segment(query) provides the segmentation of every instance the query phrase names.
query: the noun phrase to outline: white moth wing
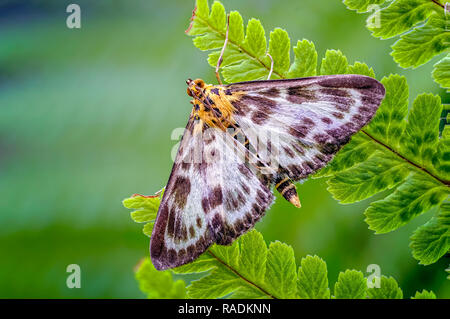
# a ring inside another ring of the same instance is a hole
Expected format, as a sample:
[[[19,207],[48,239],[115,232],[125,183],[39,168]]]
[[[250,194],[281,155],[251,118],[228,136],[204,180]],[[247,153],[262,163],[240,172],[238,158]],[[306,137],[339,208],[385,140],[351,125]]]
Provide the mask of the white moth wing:
[[[359,75],[335,75],[286,80],[258,81],[236,83],[224,87],[232,93],[239,96],[238,100],[231,102],[236,109],[234,117],[239,126],[255,148],[258,155],[263,161],[281,173],[287,174],[292,180],[301,180],[326,165],[340,148],[349,141],[351,136],[357,132],[372,119],[384,96],[385,92],[383,85],[373,78]]]
[[[273,200],[273,196],[270,190],[263,181],[248,168],[241,156],[236,153],[235,140],[228,134],[217,128],[209,128],[201,121],[196,121],[191,117],[180,145],[170,177],[163,196],[151,237],[150,252],[152,262],[158,270],[176,267],[193,261],[213,243],[224,244],[230,244],[233,240],[252,227],[262,216]]]

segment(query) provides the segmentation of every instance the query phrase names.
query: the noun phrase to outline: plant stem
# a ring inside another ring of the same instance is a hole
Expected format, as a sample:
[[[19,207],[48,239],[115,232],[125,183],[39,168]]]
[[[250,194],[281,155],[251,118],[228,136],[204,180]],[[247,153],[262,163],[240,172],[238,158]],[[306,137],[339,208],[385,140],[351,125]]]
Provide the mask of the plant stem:
[[[261,287],[249,280],[239,273],[239,272],[229,265],[216,256],[215,254],[211,252],[211,250],[206,251],[214,258],[223,265],[230,270],[240,278],[256,288],[268,296],[273,299],[277,299],[276,297],[272,295]]]
[[[435,0],[431,0],[432,2],[441,7],[445,9],[444,5],[442,5],[439,1]]]
[[[403,160],[407,162],[411,165],[427,174],[432,177],[446,186],[450,186],[450,181],[444,180],[441,179],[433,174],[425,168],[419,165],[408,159],[390,147],[372,136],[364,130],[361,130],[364,134],[370,138],[371,140],[387,149],[399,157]]]
[[[252,55],[240,45],[234,42],[229,39],[229,41],[228,39],[229,44],[233,44],[235,46],[242,52],[249,56],[252,59],[256,61],[260,64],[270,72],[271,68],[268,66],[262,61],[259,58]],[[226,35],[222,32],[221,31],[216,29],[212,26],[205,20],[198,16],[195,16],[195,19],[199,19],[205,23],[211,29],[215,32],[220,34],[224,39],[225,40]],[[273,69],[273,73],[277,75],[279,77],[283,79],[285,77]]]

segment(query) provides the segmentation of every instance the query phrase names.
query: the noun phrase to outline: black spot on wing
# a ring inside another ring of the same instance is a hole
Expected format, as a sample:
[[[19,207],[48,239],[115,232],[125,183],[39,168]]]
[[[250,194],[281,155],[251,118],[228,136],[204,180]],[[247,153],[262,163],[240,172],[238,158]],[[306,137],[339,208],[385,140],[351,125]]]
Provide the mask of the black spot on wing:
[[[343,97],[350,97],[350,95],[348,91],[344,89],[338,88],[326,88],[318,90],[320,91],[318,92],[323,95],[327,95]]]
[[[243,217],[237,218],[232,224],[228,224],[220,218],[213,219],[212,227],[215,229],[215,240],[217,244],[226,245],[230,244],[238,237],[253,227],[256,222],[263,216],[266,210],[270,205],[273,200],[273,195],[269,188],[262,186],[256,190],[256,198],[254,198],[254,202],[251,206],[251,209],[246,211],[239,210],[234,214],[238,214]]]
[[[219,229],[220,230],[223,224],[223,220],[220,214],[218,213],[216,213],[212,218],[210,224],[213,229],[216,233],[217,236],[217,233],[220,233]]]
[[[154,239],[154,236],[152,236],[150,248],[150,254],[152,262],[156,269],[163,270],[176,267],[193,261],[201,254],[211,245],[213,241],[213,237],[209,231],[207,231],[199,237],[197,241],[190,245],[186,249],[182,248],[178,249],[170,248],[169,250],[164,241]]]
[[[270,114],[273,113],[273,109],[276,108],[277,104],[276,101],[266,97],[255,95],[257,96],[243,95],[240,100],[244,103],[251,105],[253,105],[260,110]]]
[[[295,153],[288,147],[284,146],[283,149],[283,150],[290,158],[294,158],[295,157]]]
[[[326,124],[331,124],[332,122],[332,120],[328,117],[323,117],[322,116],[321,121]]]
[[[208,198],[211,209],[213,209],[223,203],[223,197],[222,190],[220,186],[216,186],[210,193]]]
[[[198,228],[201,228],[202,226],[202,219],[199,217],[197,217],[196,220],[196,224]]]
[[[209,203],[209,199],[208,197],[204,197],[201,202],[202,208],[205,214],[208,214],[211,208]]]
[[[277,103],[273,100],[269,98],[263,96],[257,95],[253,96],[249,95],[243,95],[239,100],[232,102],[232,103],[236,110],[236,113],[241,116],[247,115],[251,112],[251,117],[252,121],[259,125],[263,124],[267,121],[271,114],[275,112],[277,107]]]
[[[301,104],[307,102],[312,102],[317,100],[317,96],[313,90],[307,87],[303,86],[293,86],[288,88],[287,93],[288,93],[287,97],[286,97],[288,101],[294,104]]]
[[[332,103],[335,107],[338,110],[342,112],[346,112],[350,111],[351,106],[355,104],[355,100],[354,99],[350,97],[332,96],[324,96],[323,95],[322,100]]]
[[[237,115],[243,116],[247,115],[250,111],[250,110],[249,106],[242,102],[243,101],[237,100],[235,101],[233,101],[232,104],[234,106]]]
[[[242,183],[241,186],[244,192],[248,195],[250,194],[250,189],[248,185]]]
[[[251,171],[245,164],[239,164],[238,167],[238,169],[240,172],[242,174],[248,179],[252,178],[253,173]]]
[[[345,116],[345,114],[340,112],[333,112],[332,114],[335,118],[339,119],[343,119]]]
[[[191,184],[189,179],[185,177],[181,176],[177,176],[173,187],[173,191],[174,201],[180,209],[184,209],[189,194],[191,190]]]
[[[226,195],[225,198],[225,204],[224,204],[226,211],[228,211],[233,212],[238,210],[244,206],[246,202],[246,198],[245,197],[240,190],[229,190]]]
[[[191,225],[189,228],[189,234],[190,238],[194,238],[196,234],[194,227]]]
[[[261,90],[259,93],[264,96],[269,97],[275,98],[279,97],[280,93],[280,90],[278,88],[274,87],[264,90]]]
[[[174,207],[171,207],[168,217],[167,228],[167,233],[170,237],[174,237],[175,230],[175,226],[176,212]]]
[[[261,111],[255,111],[254,113],[253,111],[252,118],[251,116],[252,121],[259,125],[263,124],[268,120],[269,116],[270,115]]]
[[[289,128],[288,132],[294,137],[299,138],[305,138],[308,134],[310,130],[308,126],[304,125],[294,125],[290,127]]]

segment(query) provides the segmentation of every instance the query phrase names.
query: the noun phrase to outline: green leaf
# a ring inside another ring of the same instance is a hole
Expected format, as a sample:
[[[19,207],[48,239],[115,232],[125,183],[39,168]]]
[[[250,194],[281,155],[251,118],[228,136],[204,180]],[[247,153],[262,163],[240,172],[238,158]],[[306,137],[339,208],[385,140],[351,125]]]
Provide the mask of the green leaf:
[[[390,1],[380,0],[343,0],[349,9],[359,12],[372,11],[366,22],[367,28],[372,31],[373,36],[385,39],[399,36],[399,40],[393,45],[391,54],[398,65],[404,68],[414,68],[426,63],[435,56],[443,52],[448,51],[450,42],[450,35],[447,28],[447,18],[444,11],[445,7],[442,1],[426,0],[394,0]],[[449,88],[448,79],[450,76],[445,76],[448,72],[447,61],[444,59],[435,65],[432,78],[444,88]]]
[[[260,290],[255,287],[249,286],[242,286],[232,294],[227,297],[227,298],[232,299],[270,299],[271,297],[264,293]]]
[[[313,177],[331,177],[328,181],[328,189],[334,197],[342,203],[352,203],[365,199],[388,189],[394,190],[389,196],[370,204],[365,213],[369,228],[381,234],[397,229],[415,217],[438,205],[447,198],[450,192],[450,140],[445,134],[439,139],[439,126],[441,113],[443,108],[439,97],[429,94],[421,94],[415,99],[408,117],[408,86],[404,77],[395,74],[381,80],[386,90],[386,96],[371,122],[346,145],[326,167]]]
[[[342,74],[346,74],[348,65],[347,59],[340,50],[327,50],[325,56],[322,60],[320,71],[320,75]]]
[[[267,256],[267,266],[265,276],[265,282],[270,289],[277,298],[290,299],[296,297],[296,280],[297,278],[294,254],[292,247],[279,242],[275,242],[270,244]]]
[[[290,63],[290,40],[288,35],[286,31],[277,27],[275,30],[270,33],[269,49],[269,53],[272,57],[274,61],[274,73],[279,74],[285,75],[289,69]]]
[[[240,82],[245,81],[250,78],[254,80],[259,79],[265,79],[268,75],[269,71],[267,69],[261,68],[259,63],[257,61],[249,60],[243,60],[240,64],[223,67],[222,74],[225,80],[230,83]]]
[[[301,264],[299,268],[298,273],[297,288],[299,297],[303,299],[330,299],[330,290],[328,287],[327,268],[326,264],[322,259],[317,256],[308,256],[301,259]]]
[[[347,270],[344,272],[339,273],[338,281],[336,283],[334,289],[334,297],[337,299],[363,299],[366,297],[367,289],[367,284],[366,280],[363,275],[362,272],[354,270]]]
[[[212,270],[209,274],[198,280],[193,281],[188,288],[188,293],[190,298],[221,298],[229,295],[238,298],[267,298],[270,296],[258,286],[256,282],[261,283],[262,274],[258,274],[257,277],[247,277],[245,272],[239,263],[240,258],[239,247],[239,243],[248,235],[244,235],[239,241],[235,241],[231,246],[223,246],[215,245],[212,247],[198,259],[191,263],[175,269],[175,272],[180,273],[203,272],[208,270]],[[245,250],[252,248],[248,246]],[[247,242],[254,239],[250,238]],[[246,252],[247,256],[250,252]],[[250,236],[257,236],[253,234]]]
[[[240,14],[236,11],[231,11],[230,14],[229,20],[230,26],[234,27],[230,28],[229,35],[229,39],[235,43],[240,44],[244,42],[245,35],[244,34],[244,29],[243,20]]]
[[[434,69],[432,74],[434,81],[440,85],[443,88],[448,90],[450,87],[450,54],[449,54],[434,65]]]
[[[144,225],[143,230],[143,232],[146,236],[151,237],[151,236],[153,229],[154,223],[152,222],[148,222],[148,223]]]
[[[225,49],[221,66],[222,75],[225,81],[230,83],[249,80],[263,79],[268,76],[271,64],[270,58],[266,55],[267,47],[265,32],[259,20],[251,19],[248,23],[245,36],[242,18],[238,12],[230,12],[230,18],[228,44]],[[223,6],[219,1],[214,2],[210,14],[206,0],[197,0],[197,10],[194,14],[188,34],[194,36],[193,41],[195,46],[204,51],[213,51],[209,54],[208,63],[215,68],[225,41],[226,29],[226,14]],[[269,51],[274,61],[274,67],[273,78],[284,78],[290,65],[289,59],[290,41],[286,32],[280,29],[276,29],[271,33],[269,47]]]
[[[254,229],[236,241],[230,246],[215,246],[192,262],[172,270],[157,271],[147,257],[140,265],[136,275],[141,290],[150,298],[196,298],[200,299],[219,298],[265,299],[270,298],[293,298],[330,299],[328,284],[326,263],[319,256],[308,256],[302,259],[297,275],[295,271],[295,262],[292,248],[279,242],[272,243],[268,251],[261,234]],[[339,274],[339,279],[335,286],[335,298],[365,298],[367,289],[366,282],[361,272],[348,270]],[[393,279],[381,278],[381,289],[369,293],[374,298],[397,298],[400,290]],[[172,273],[185,274],[196,274],[197,280],[193,280],[190,276],[191,283],[186,290],[184,280],[174,280]]]
[[[437,146],[436,152],[433,158],[433,165],[437,175],[444,180],[450,180],[450,125],[445,125],[445,126],[442,132],[442,135]]]
[[[208,19],[209,15],[209,10],[208,1],[206,0],[197,0],[196,3],[196,15],[203,18],[204,19]]]
[[[402,153],[419,166],[431,168],[432,166],[432,160],[439,141],[439,126],[440,116],[442,112],[442,107],[440,97],[429,94],[420,94],[414,101],[411,111],[409,112],[408,123],[406,127],[403,143]]]
[[[269,49],[267,46],[266,33],[259,20],[250,18],[245,33],[242,18],[238,12],[230,12],[230,18],[228,43],[223,55],[223,60],[220,68],[225,81],[230,83],[237,82],[264,79],[269,75],[271,61],[266,52],[272,57],[274,66],[272,79],[313,76],[317,74],[317,53],[313,43],[305,39],[298,41],[294,49],[294,62],[290,65],[290,40],[287,32],[282,29],[277,28],[270,32]],[[225,40],[225,26],[226,14],[222,5],[216,1],[213,6],[210,13],[205,0],[198,0],[197,7],[199,8],[194,16],[188,34],[194,36],[193,42],[200,50],[209,51],[208,63],[215,68]],[[365,75],[375,77],[373,69],[358,61],[352,65],[348,65],[347,58],[338,50],[328,50],[322,60],[319,73],[323,75],[332,74],[344,74],[348,73]],[[362,9],[367,9],[369,5],[384,2],[380,0],[354,1],[345,3],[351,7]]]
[[[125,208],[132,209],[136,209],[130,214],[133,220],[138,223],[146,223],[143,228],[143,233],[150,237],[153,227],[154,222],[156,218],[161,199],[162,193],[154,196],[147,196],[136,194],[122,201]]]
[[[393,51],[391,54],[398,65],[404,68],[417,67],[427,62],[436,55],[437,55],[445,51],[449,48],[450,40],[450,33],[445,30],[446,26],[446,21],[443,14],[439,15],[432,15],[425,25],[415,28],[410,32],[402,36],[392,47]],[[431,1],[427,1],[428,3],[432,3]]]
[[[417,291],[414,297],[411,297],[411,299],[436,299],[436,296],[432,291],[422,290],[422,292]]]
[[[295,56],[294,63],[292,64],[288,73],[288,78],[295,78],[302,77],[315,76],[317,67],[317,53],[315,47],[313,43],[305,39],[301,40],[303,41],[298,41],[296,46],[293,48]]]
[[[398,149],[401,137],[406,126],[405,118],[408,111],[408,86],[405,77],[397,75],[390,75],[390,76],[381,80],[381,82],[384,86],[386,91],[386,95],[374,117],[368,126],[364,130],[377,140],[395,149]]]
[[[380,288],[373,287],[375,288],[369,288],[367,292],[370,299],[403,299],[403,291],[399,288],[397,283],[395,279],[391,277],[388,278],[384,276],[380,277]]]
[[[435,4],[429,0],[397,0],[392,2],[389,6],[380,11],[379,22],[379,26],[375,25],[369,25],[368,27],[372,32],[373,36],[385,39],[395,36],[407,31],[412,27],[430,16],[434,12]]]
[[[175,280],[170,270],[162,271],[157,271],[152,265],[149,258],[144,259],[140,265],[136,275],[141,290],[150,298],[196,298],[200,299],[219,298],[265,299],[270,298],[291,298],[330,299],[328,284],[326,263],[319,256],[308,256],[302,258],[297,277],[295,270],[295,263],[292,248],[279,242],[272,243],[268,251],[261,234],[254,230],[244,235],[231,246],[213,246],[214,254],[210,251],[206,252],[193,262],[173,270],[179,274],[197,274],[200,278],[192,281],[186,290],[184,280]],[[344,299],[369,298],[402,298],[402,292],[393,278],[382,277],[380,281],[380,288],[367,289],[367,282],[362,273],[354,270],[348,270],[340,273],[334,289],[335,294],[334,298]],[[432,292],[423,291],[422,293],[417,292],[415,298],[435,297]],[[264,256],[257,256],[260,252]],[[267,263],[264,259],[267,254]]]
[[[249,53],[253,54],[256,57],[260,58],[264,56],[266,52],[267,45],[265,35],[265,31],[260,21],[256,19],[250,19],[247,26],[247,33],[245,39],[245,44],[248,49]]]
[[[186,292],[184,280],[174,280],[170,270],[162,271],[158,271],[151,263],[149,258],[145,258],[140,264],[135,276],[139,284],[139,287],[142,292],[146,294],[149,299],[181,299],[186,298]]]
[[[238,241],[234,241],[232,245],[228,246],[215,245],[210,248],[209,250],[209,254],[211,254],[222,262],[228,265],[234,269],[238,269],[239,267],[239,261],[240,257],[239,246]]]
[[[267,253],[267,248],[262,235],[258,231],[252,230],[242,237],[241,242],[241,250],[239,264],[240,262],[240,268],[243,276],[262,286],[264,285],[264,280],[266,267]]]
[[[214,270],[207,276],[201,278],[201,279],[193,281],[191,285],[188,288],[189,297],[196,299],[212,299],[221,298],[227,295],[240,288],[241,285],[245,285],[246,283],[241,281],[233,272],[228,269],[224,267],[219,268]]]
[[[292,294],[295,298],[296,288],[288,292],[289,286],[285,284],[290,274],[289,270],[293,261],[294,276],[293,280],[295,288],[296,275],[292,249],[285,245],[275,244],[270,251],[270,258],[267,258],[268,250],[262,237],[256,230],[252,230],[235,241],[231,246],[225,246],[215,245],[193,262],[174,269],[174,272],[182,274],[211,271],[205,276],[193,282],[188,288],[188,295],[192,298],[219,298],[223,297],[242,298],[281,298],[288,297]],[[270,278],[274,278],[273,271],[279,271],[275,276],[282,281],[273,284]],[[284,257],[285,252],[292,253],[291,259]],[[270,280],[266,281],[267,274]],[[265,261],[270,259],[270,264]]]
[[[347,71],[348,74],[357,74],[369,76],[375,78],[375,74],[373,68],[369,68],[365,63],[357,62],[356,61],[353,65],[349,65]]]
[[[411,238],[411,243],[410,245],[412,249],[414,258],[420,261],[421,264],[427,265],[435,262],[446,253],[450,251],[450,203],[443,203],[440,208],[438,215],[416,230]]]
[[[383,153],[378,151],[367,160],[335,176],[328,181],[328,189],[335,199],[339,200],[342,203],[353,203],[367,198],[377,193],[395,186],[402,182],[410,172],[408,169],[407,164],[396,156]]]
[[[367,12],[369,10],[376,7],[372,6],[375,5],[379,5],[385,2],[385,0],[343,0],[344,4],[346,5],[348,9],[353,10],[355,10],[359,13]]]
[[[135,211],[131,212],[131,216],[134,221],[138,223],[147,222],[154,220],[156,216],[160,203],[160,196],[151,196],[149,197],[141,195],[136,194],[131,197],[123,200],[124,207],[131,209],[135,209]]]
[[[182,274],[199,273],[205,272],[217,267],[219,262],[217,258],[211,254],[207,252],[198,257],[195,261],[175,268],[173,270],[174,273]]]
[[[352,137],[350,142],[343,147],[330,163],[317,173],[313,176],[314,178],[327,177],[333,176],[337,173],[345,170],[355,165],[368,159],[379,147],[378,145],[374,145],[373,140],[366,135],[362,133],[358,133]]]
[[[419,215],[442,202],[449,195],[449,189],[434,178],[418,173],[414,173],[400,186],[393,193],[382,200],[373,202],[365,212],[366,218],[369,228],[379,233],[385,233],[393,230],[405,224],[413,218]]]
[[[396,188],[393,193],[384,200],[373,203],[366,214],[376,227],[384,231],[397,228],[419,214],[440,203],[448,196],[448,185],[442,177],[448,171],[446,161],[450,157],[449,145],[446,133],[439,140],[434,129],[422,129],[423,125],[436,127],[433,121],[441,104],[436,97],[424,95],[417,98],[406,123],[408,92],[408,87],[403,77],[394,75],[382,80],[386,88],[386,98],[372,122],[343,149],[322,176],[337,175],[332,180],[353,185],[356,194],[342,196],[350,202],[361,199],[388,188]],[[186,295],[191,298],[330,298],[325,261],[316,256],[303,258],[297,274],[293,249],[289,246],[276,241],[267,248],[261,234],[254,230],[242,236],[230,246],[213,246],[193,262],[172,270],[180,276],[187,274],[197,274],[200,279],[192,280]],[[270,69],[265,32],[259,20],[253,19],[249,21],[245,33],[242,16],[237,12],[230,12],[229,43],[223,56],[222,73],[226,81],[252,80],[266,77]],[[317,64],[317,54],[313,43],[306,40],[298,41],[294,51],[295,56],[294,63],[290,65],[290,40],[286,31],[278,28],[270,33],[269,52],[274,59],[274,78],[285,78],[289,76],[307,76],[316,74]],[[209,65],[215,66],[225,39],[226,25],[226,13],[224,8],[217,0],[209,11],[207,0],[197,0],[197,8],[188,34],[194,36],[193,42],[201,50],[210,51],[208,58]],[[361,298],[382,296],[401,297],[401,291],[393,278],[383,278],[380,290],[367,290],[367,284],[362,273],[354,270],[349,270],[340,273],[334,288],[335,298]],[[142,290],[151,297],[175,295],[184,296],[184,282],[176,281],[171,288],[168,278],[174,281],[171,271],[157,272],[147,258],[137,275]],[[339,51],[329,49],[322,60],[320,74],[336,74],[353,73],[374,76],[373,70],[363,63],[358,62],[348,66],[347,58]],[[143,232],[150,234],[159,204],[160,197],[147,198],[138,196],[124,200],[124,207],[137,210],[131,216],[138,222],[147,222]],[[438,151],[433,153],[425,144],[414,153],[406,136],[436,145]],[[346,4],[357,10],[367,10],[369,1],[347,0]],[[436,243],[424,244],[424,251]],[[402,171],[395,168],[396,163],[401,163]],[[346,170],[353,171],[355,177],[351,178]],[[379,157],[379,166],[371,165]],[[438,246],[443,244],[440,236]],[[170,288],[162,291],[161,286]],[[430,173],[430,163],[434,170]],[[392,205],[390,211],[385,207]],[[364,173],[369,178],[363,179]]]

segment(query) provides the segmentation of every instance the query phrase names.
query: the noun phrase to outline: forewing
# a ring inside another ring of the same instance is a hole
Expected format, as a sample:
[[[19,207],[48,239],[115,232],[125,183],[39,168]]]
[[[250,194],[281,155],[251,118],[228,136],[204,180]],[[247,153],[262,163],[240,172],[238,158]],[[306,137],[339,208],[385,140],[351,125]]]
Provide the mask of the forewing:
[[[385,94],[384,86],[374,79],[369,77],[358,75],[333,75],[287,80],[257,81],[236,83],[224,87],[233,98],[232,103],[236,110],[234,118],[252,144],[256,149],[258,156],[265,162],[278,169],[278,173],[287,175],[293,180],[299,180],[304,178],[326,165],[340,148],[349,141],[352,135],[357,132],[372,119]]]
[[[158,269],[166,269],[182,265],[195,259],[209,247],[212,243],[229,244],[236,238],[254,225],[256,221],[260,219],[273,200],[273,195],[262,179],[255,175],[242,158],[236,151],[236,142],[228,133],[216,128],[209,128],[200,121],[196,121],[191,118],[185,130],[171,174],[163,196],[151,237],[150,253],[153,264]]]

